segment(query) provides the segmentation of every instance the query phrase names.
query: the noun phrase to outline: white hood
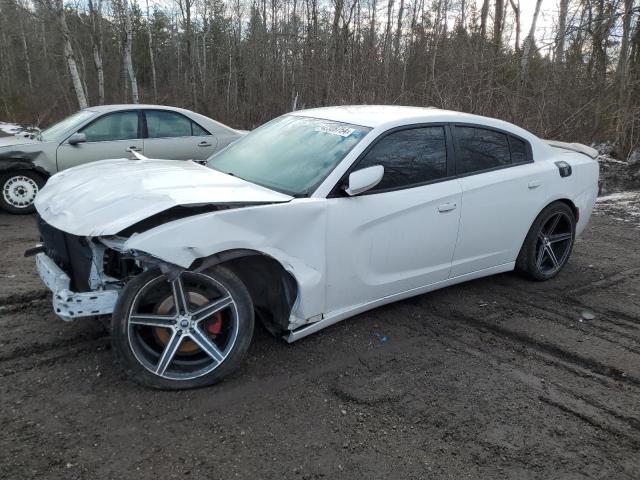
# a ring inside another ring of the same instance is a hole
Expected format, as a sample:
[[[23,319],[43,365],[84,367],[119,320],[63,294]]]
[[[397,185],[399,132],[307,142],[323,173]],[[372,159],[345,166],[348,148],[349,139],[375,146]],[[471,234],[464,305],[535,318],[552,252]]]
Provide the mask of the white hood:
[[[115,234],[127,227],[158,213],[178,205],[210,204],[265,203],[288,202],[291,197],[214,170],[190,161],[114,159],[90,163],[64,171],[53,176],[37,196],[35,206],[41,217],[52,226],[69,233],[81,236],[94,236]]]

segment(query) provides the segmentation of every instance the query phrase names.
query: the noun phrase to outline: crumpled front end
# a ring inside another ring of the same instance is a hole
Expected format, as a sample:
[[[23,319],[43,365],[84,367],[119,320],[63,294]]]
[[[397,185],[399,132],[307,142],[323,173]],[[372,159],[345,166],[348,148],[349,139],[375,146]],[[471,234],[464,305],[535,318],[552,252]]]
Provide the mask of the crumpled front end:
[[[76,236],[57,229],[39,218],[38,223],[42,243],[36,250],[36,266],[40,277],[53,294],[52,302],[55,313],[64,320],[68,321],[81,317],[108,315],[113,312],[121,289],[129,278],[142,270],[138,262],[117,250],[117,242],[113,242],[110,248],[97,238]]]

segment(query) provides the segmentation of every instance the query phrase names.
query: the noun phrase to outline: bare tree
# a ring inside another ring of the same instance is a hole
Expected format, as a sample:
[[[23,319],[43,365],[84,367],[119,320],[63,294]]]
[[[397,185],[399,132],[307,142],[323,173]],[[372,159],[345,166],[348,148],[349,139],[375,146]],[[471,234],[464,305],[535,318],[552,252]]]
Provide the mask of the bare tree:
[[[520,0],[395,0],[382,3],[376,0],[183,0],[152,5],[131,3],[127,0],[90,0],[87,5],[69,3],[61,13],[62,0],[0,0],[0,115],[24,119],[59,119],[90,98],[100,103],[115,99],[128,102],[149,98],[194,109],[241,128],[252,128],[287,110],[323,105],[354,103],[396,103],[439,106],[497,117],[515,122],[539,134],[587,142],[599,139],[616,139],[625,153],[640,140],[640,0],[557,0],[559,10],[547,10],[558,28],[551,43],[539,33],[540,0],[536,0],[533,23],[522,26]],[[66,15],[66,29],[62,29],[61,14]],[[56,48],[66,55],[55,56]]]
[[[567,16],[568,12],[569,0],[560,0],[559,8],[558,25],[558,29],[556,38],[555,57],[555,61],[559,63],[563,61],[565,47],[565,43],[567,26]]]
[[[68,67],[77,101],[80,109],[85,109],[88,105],[86,95],[83,87],[83,83],[78,70],[75,56],[71,41],[71,36],[66,19],[65,8],[62,0],[56,0],[57,12],[63,39],[64,56],[67,62]]]
[[[102,33],[101,29],[102,19],[102,0],[98,0],[96,5],[94,6],[93,0],[88,0],[88,4],[91,22],[91,35],[93,58],[96,71],[98,91],[98,104],[103,105],[105,101],[104,72],[102,57]]]
[[[496,51],[497,51],[501,48],[502,40],[503,23],[504,11],[504,6],[505,0],[495,0],[493,39]]]
[[[124,29],[123,56],[125,69],[131,85],[131,94],[133,103],[139,103],[139,97],[138,86],[132,60],[132,49],[133,33],[130,8],[127,0],[123,0],[122,5],[124,21]]]
[[[191,93],[192,93],[191,102],[193,108],[197,108],[197,92],[195,82],[195,70],[193,62],[193,36],[192,13],[192,8],[194,4],[194,0],[176,0],[182,16],[185,40],[185,47],[187,67],[187,75]]]
[[[149,2],[150,1],[146,0],[146,12],[147,22],[148,44],[150,64],[152,76],[153,96],[155,101],[157,101],[157,76],[156,72],[154,51],[153,44],[152,24],[151,19],[149,8]]]
[[[520,70],[521,78],[521,82],[524,83],[527,77],[530,58],[531,50],[535,41],[535,34],[537,21],[539,14],[542,0],[536,0],[536,3],[533,17],[530,29],[528,34],[524,42],[523,51],[521,61],[521,66]]]
[[[481,15],[480,34],[483,39],[486,35],[487,23],[489,7],[489,0],[483,0],[482,6],[481,9]]]
[[[511,6],[514,13],[515,33],[515,51],[519,53],[520,47],[521,26],[520,13],[520,0],[509,0]]]

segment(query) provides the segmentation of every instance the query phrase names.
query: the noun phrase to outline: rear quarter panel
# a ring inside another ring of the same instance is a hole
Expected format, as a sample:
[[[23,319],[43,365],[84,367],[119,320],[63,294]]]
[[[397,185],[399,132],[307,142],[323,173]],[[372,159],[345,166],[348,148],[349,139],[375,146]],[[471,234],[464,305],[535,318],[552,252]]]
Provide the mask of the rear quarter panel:
[[[560,199],[569,198],[579,210],[579,219],[576,226],[576,234],[581,235],[589,221],[594,207],[598,192],[599,165],[597,161],[583,154],[551,147],[552,154],[546,161],[553,165],[557,161],[564,161],[570,164],[572,168],[572,175],[562,178],[556,168],[547,185],[547,192],[549,196],[549,202]]]

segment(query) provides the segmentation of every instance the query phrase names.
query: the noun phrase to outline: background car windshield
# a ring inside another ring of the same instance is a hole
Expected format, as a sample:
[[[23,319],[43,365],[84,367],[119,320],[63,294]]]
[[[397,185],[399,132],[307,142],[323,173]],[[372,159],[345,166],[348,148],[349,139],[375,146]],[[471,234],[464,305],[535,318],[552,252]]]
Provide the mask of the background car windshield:
[[[311,192],[371,129],[365,127],[320,119],[288,115],[271,121],[212,157],[208,162],[209,167],[286,194],[301,196]]]
[[[47,129],[41,132],[40,137],[41,141],[48,141],[57,140],[58,136],[75,126],[78,126],[86,120],[95,115],[95,112],[84,110],[72,115],[53,125]]]

